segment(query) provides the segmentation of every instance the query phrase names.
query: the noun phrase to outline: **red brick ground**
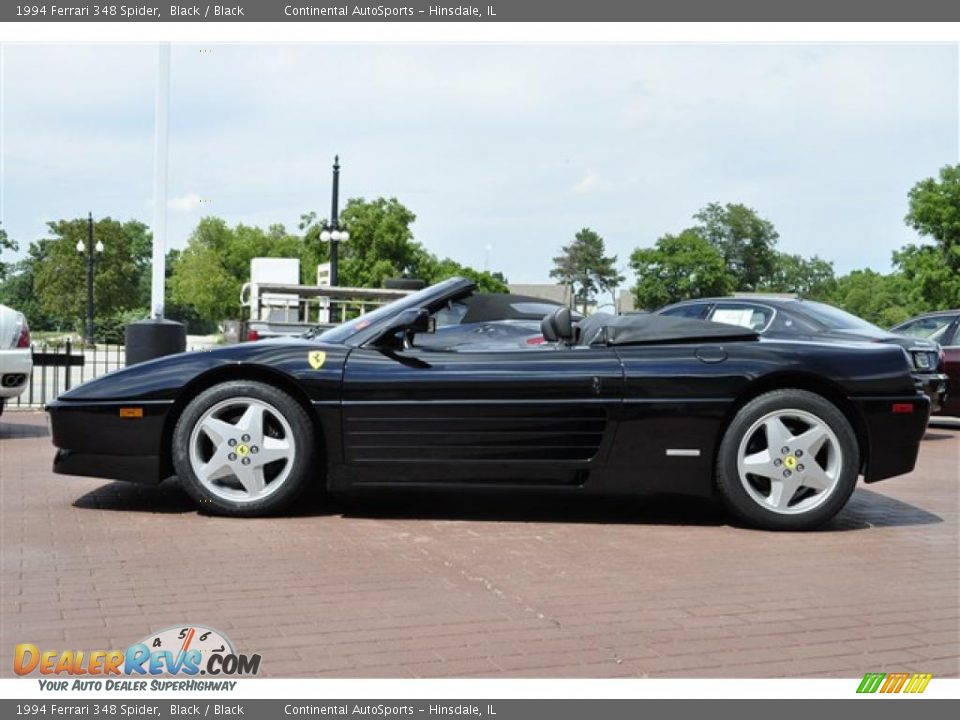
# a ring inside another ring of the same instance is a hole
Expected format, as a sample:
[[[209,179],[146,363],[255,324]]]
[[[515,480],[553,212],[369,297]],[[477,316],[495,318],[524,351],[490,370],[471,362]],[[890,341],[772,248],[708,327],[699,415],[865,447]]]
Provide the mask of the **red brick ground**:
[[[184,622],[205,623],[226,632],[241,651],[262,653],[264,674],[272,676],[453,676],[560,677],[679,676],[692,677],[859,676],[868,671],[923,671],[956,678],[960,672],[958,509],[960,502],[960,426],[931,428],[916,473],[857,490],[850,505],[829,527],[816,533],[776,534],[733,528],[715,505],[681,500],[591,501],[550,498],[398,496],[331,504],[314,499],[295,517],[236,521],[199,515],[177,485],[152,488],[53,475],[49,470],[52,452],[43,414],[7,413],[0,424],[0,539],[2,543],[2,625],[0,629],[0,675],[11,676],[14,644],[28,640],[51,648],[102,649],[125,646],[152,631]]]

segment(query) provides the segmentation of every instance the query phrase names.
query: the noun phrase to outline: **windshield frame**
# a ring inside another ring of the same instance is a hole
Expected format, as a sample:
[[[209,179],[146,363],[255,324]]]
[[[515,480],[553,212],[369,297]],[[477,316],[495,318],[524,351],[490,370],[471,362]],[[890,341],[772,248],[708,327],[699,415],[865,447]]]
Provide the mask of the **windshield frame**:
[[[404,297],[400,298],[351,320],[328,329],[310,337],[315,340],[326,343],[359,346],[379,334],[378,328],[384,325],[398,313],[411,308],[426,307],[471,293],[476,289],[476,284],[461,277],[453,277],[422,289]]]

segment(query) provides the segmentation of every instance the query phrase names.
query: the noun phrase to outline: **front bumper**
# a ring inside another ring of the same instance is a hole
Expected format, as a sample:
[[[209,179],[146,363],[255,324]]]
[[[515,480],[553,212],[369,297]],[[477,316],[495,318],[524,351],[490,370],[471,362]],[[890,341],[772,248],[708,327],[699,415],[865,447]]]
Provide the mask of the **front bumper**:
[[[937,373],[921,373],[915,372],[913,376],[918,389],[922,392],[930,399],[931,407],[931,412],[938,412],[946,404],[949,381],[949,377],[945,374]]]
[[[172,402],[105,401],[89,402],[58,400],[47,404],[53,443],[57,448],[52,470],[57,474],[88,476],[150,484],[156,484],[167,475],[161,452],[166,419]]]

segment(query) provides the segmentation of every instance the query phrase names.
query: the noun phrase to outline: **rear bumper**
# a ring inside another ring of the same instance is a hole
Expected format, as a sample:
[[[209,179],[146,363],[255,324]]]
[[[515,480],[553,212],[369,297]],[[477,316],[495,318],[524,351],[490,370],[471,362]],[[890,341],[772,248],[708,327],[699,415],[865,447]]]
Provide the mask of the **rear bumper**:
[[[32,357],[30,349],[11,349],[9,350],[0,350],[0,399],[8,399],[18,396],[26,389],[32,370]]]
[[[50,421],[52,440],[57,449],[52,469],[57,474],[88,476],[122,480],[147,484],[156,484],[168,473],[164,471],[161,452],[166,416],[173,402],[102,401],[96,402],[76,402],[57,400],[47,405]]]
[[[930,399],[922,395],[893,397],[851,398],[859,410],[865,425],[865,437],[868,444],[864,480],[869,483],[908,473],[914,469],[919,452],[920,443],[925,433],[930,413]]]

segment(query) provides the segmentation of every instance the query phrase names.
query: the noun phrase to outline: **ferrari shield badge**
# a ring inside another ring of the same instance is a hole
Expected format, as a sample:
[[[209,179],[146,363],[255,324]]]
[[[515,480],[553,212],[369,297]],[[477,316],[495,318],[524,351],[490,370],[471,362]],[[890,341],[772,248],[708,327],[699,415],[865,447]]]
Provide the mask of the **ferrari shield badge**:
[[[322,351],[310,351],[308,355],[308,362],[312,369],[320,369],[324,364],[326,357],[326,353]]]

